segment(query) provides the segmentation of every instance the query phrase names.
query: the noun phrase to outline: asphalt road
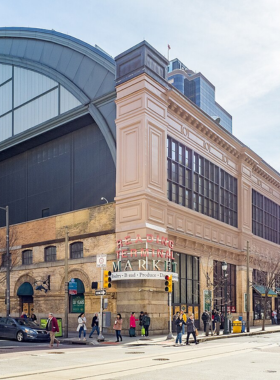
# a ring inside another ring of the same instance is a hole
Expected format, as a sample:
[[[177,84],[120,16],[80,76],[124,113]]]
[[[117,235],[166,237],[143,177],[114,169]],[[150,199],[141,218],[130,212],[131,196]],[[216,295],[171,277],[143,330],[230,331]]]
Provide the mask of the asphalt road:
[[[205,342],[197,345],[175,347],[173,342],[156,339],[145,342],[141,341],[111,346],[83,346],[77,347],[67,346],[51,349],[47,349],[39,344],[25,343],[21,348],[22,352],[17,352],[18,343],[14,342],[14,349],[0,355],[0,379],[23,379],[34,380],[50,378],[54,380],[74,380],[87,379],[103,380],[107,379],[114,380],[132,380],[158,379],[186,377],[191,379],[204,380],[211,377],[217,380],[280,380],[280,333],[239,337]],[[3,340],[0,347],[3,348]]]

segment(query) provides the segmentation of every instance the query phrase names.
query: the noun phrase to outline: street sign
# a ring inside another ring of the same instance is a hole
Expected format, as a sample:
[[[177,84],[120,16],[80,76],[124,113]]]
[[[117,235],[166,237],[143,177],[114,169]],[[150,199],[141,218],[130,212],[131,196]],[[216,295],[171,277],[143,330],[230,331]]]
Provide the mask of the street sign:
[[[107,256],[105,255],[97,255],[96,262],[96,267],[102,268],[103,266],[103,268],[106,267],[107,261]]]
[[[95,295],[97,296],[106,295],[106,290],[105,289],[101,289],[99,290],[95,290]]]
[[[77,282],[74,282],[70,281],[69,284],[69,288],[68,286],[69,291],[69,295],[77,295]]]

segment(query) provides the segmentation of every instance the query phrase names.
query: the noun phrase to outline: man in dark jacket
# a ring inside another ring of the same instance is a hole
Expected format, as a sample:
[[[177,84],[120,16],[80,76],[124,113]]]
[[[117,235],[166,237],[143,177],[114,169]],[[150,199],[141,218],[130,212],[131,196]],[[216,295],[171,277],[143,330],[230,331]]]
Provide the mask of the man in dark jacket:
[[[92,338],[92,336],[95,330],[97,331],[97,335],[99,336],[100,332],[99,328],[99,324],[98,313],[95,313],[95,314],[92,320],[92,324],[91,325],[92,329],[89,335],[89,338]]]
[[[147,337],[149,334],[150,318],[151,317],[149,317],[147,312],[145,312],[142,322],[143,322],[143,325],[145,329],[145,336]]]
[[[194,316],[195,315],[191,314],[187,321],[187,334],[186,345],[189,345],[189,337],[192,333],[194,339],[194,343],[197,344],[199,344],[198,343],[196,339],[196,328],[194,324]]]
[[[204,311],[202,315],[202,320],[204,324],[204,332],[206,332],[206,327],[208,321],[209,323],[210,317],[207,311]]]
[[[177,346],[179,341],[180,344],[182,344],[182,336],[183,326],[186,325],[186,324],[183,319],[183,315],[181,313],[178,318],[177,318],[175,322],[176,326],[177,334],[175,345]]]
[[[50,332],[50,347],[54,347],[53,346],[55,340],[58,348],[60,342],[55,338],[56,331],[57,332],[59,332],[59,329],[58,324],[56,319],[51,312],[50,314],[49,312],[49,316],[47,321],[46,330]]]

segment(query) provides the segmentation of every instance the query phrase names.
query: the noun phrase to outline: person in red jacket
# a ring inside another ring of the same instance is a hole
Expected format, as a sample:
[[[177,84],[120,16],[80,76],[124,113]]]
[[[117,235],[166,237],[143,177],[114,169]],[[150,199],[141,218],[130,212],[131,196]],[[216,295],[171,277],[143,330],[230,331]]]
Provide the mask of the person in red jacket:
[[[130,328],[129,333],[130,337],[134,337],[136,336],[135,331],[136,325],[136,321],[137,321],[139,320],[135,318],[135,312],[132,312],[132,313],[130,317]]]
[[[48,317],[46,329],[50,332],[50,347],[54,347],[53,346],[55,340],[58,348],[60,342],[55,338],[56,331],[57,332],[59,332],[59,329],[58,324],[56,319],[51,312],[50,314],[49,312],[49,317]]]

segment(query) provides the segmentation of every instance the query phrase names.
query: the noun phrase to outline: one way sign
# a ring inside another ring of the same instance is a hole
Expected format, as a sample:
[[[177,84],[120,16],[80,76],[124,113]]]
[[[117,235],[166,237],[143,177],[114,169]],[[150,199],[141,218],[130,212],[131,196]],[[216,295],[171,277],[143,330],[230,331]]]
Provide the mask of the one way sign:
[[[101,289],[99,290],[95,290],[95,295],[97,296],[106,295],[106,290],[105,289]]]

